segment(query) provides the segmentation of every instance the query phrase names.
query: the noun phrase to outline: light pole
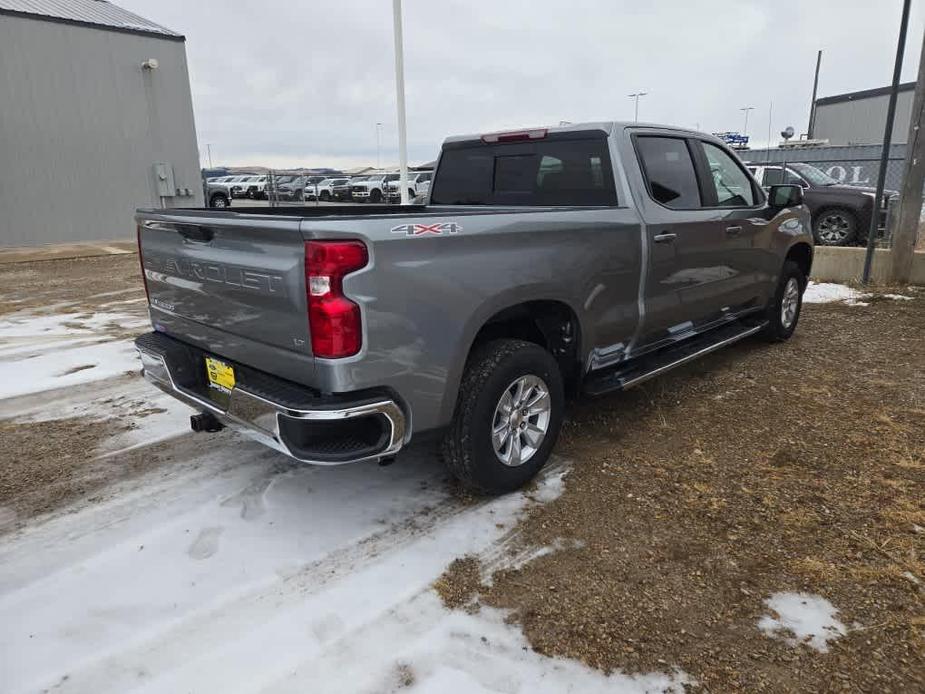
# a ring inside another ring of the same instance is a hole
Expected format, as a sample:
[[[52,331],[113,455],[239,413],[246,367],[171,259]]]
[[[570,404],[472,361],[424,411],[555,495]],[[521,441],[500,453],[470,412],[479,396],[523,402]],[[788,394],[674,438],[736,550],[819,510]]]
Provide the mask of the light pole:
[[[742,134],[747,137],[747,130],[749,111],[756,108],[752,106],[750,106],[740,108],[740,110],[744,111],[745,117],[743,133]]]
[[[633,93],[628,95],[629,98],[634,98],[635,102],[634,109],[634,121],[638,123],[638,117],[639,101],[640,97],[647,95],[647,92],[639,92]]]
[[[381,133],[382,123],[377,121],[376,126],[376,136],[377,158],[377,169],[381,169]]]
[[[211,144],[207,144],[207,155],[209,163],[209,167],[212,168],[213,166],[212,161],[211,148]]]
[[[395,57],[396,90],[397,112],[397,121],[399,140],[399,154],[401,205],[408,205],[410,201],[408,194],[407,138],[406,125],[406,114],[403,57],[402,16],[402,9],[401,0],[393,0],[393,25]]]

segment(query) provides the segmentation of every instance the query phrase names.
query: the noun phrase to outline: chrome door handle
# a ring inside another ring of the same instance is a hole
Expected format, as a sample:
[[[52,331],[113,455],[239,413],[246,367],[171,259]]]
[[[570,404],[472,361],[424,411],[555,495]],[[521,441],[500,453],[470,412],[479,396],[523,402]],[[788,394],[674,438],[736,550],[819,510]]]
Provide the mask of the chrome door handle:
[[[652,240],[656,243],[670,243],[675,240],[677,235],[674,233],[663,233],[654,236]]]
[[[742,230],[742,226],[728,226],[725,230],[728,235],[738,235]]]

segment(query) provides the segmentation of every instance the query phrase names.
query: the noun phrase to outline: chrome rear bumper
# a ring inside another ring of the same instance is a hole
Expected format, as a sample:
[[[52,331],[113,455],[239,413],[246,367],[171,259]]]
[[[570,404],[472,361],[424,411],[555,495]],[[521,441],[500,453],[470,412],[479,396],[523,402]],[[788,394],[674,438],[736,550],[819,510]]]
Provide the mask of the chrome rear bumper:
[[[249,391],[245,385],[232,387],[227,398],[227,407],[223,407],[203,395],[178,385],[166,357],[136,344],[143,366],[143,374],[146,379],[166,393],[198,410],[212,413],[223,423],[264,444],[302,462],[323,465],[333,465],[379,459],[396,454],[403,446],[408,432],[404,413],[396,402],[388,398],[367,400],[353,404],[341,402],[333,406],[326,404],[317,408],[300,409],[276,402]],[[353,458],[349,452],[323,456],[309,455],[296,449],[288,440],[285,432],[296,430],[300,427],[322,426],[359,420],[364,417],[382,417],[386,423],[383,436],[372,449],[365,449]]]

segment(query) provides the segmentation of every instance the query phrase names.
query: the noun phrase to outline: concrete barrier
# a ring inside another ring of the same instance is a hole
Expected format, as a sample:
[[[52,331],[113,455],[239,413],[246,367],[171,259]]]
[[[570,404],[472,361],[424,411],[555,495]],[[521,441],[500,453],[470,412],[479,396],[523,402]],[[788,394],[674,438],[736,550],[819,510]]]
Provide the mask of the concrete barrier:
[[[863,273],[866,249],[853,247],[826,247],[816,246],[811,276],[812,280],[843,283],[860,281]],[[891,284],[888,277],[889,266],[888,265],[890,250],[876,248],[871,269],[871,279],[874,284]],[[916,252],[914,255],[911,284],[925,285],[925,252]]]

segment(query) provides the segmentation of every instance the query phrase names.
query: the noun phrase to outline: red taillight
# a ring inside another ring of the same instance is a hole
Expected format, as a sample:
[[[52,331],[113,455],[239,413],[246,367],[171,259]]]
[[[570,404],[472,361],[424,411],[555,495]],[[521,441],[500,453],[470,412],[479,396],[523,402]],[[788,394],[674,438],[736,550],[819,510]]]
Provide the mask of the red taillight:
[[[547,135],[547,129],[533,129],[521,131],[494,133],[485,134],[481,136],[482,141],[489,143],[509,142],[526,141],[544,139]]]
[[[362,344],[362,326],[359,306],[345,297],[342,288],[342,281],[344,276],[365,266],[368,262],[368,253],[365,245],[358,241],[310,241],[305,244],[305,270],[310,332],[314,356],[326,358],[339,358],[353,355],[359,352]]]
[[[150,295],[143,263],[141,243],[141,225],[136,225],[136,236],[138,256],[141,273],[141,276],[146,296],[146,303],[150,305]]]

